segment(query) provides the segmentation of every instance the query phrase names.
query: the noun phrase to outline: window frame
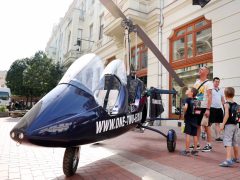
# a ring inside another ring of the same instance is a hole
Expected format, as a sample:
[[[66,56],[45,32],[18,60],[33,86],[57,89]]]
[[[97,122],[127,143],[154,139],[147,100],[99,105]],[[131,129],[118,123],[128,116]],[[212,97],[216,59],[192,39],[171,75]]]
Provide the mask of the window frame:
[[[142,61],[140,60],[144,59],[142,57],[144,52],[148,53],[148,49],[147,46],[144,45],[144,43],[141,43],[137,45],[137,49],[139,48],[138,56],[139,56],[137,60],[138,61],[138,65],[140,65],[140,68],[141,69],[137,69],[136,72],[136,76],[138,77],[142,77],[147,76],[147,68],[149,67],[143,68],[141,68],[142,66]],[[129,59],[135,58],[135,51],[136,47],[135,46],[131,48],[131,58]],[[148,57],[147,60],[148,62]],[[131,65],[131,62],[130,63]]]
[[[99,17],[99,39],[100,41],[103,37],[103,33],[104,23],[103,22],[104,14],[101,14]]]
[[[203,16],[200,17],[186,24],[175,29],[173,34],[169,39],[170,46],[169,49],[170,50],[169,59],[170,64],[174,70],[185,68],[191,66],[204,64],[209,63],[213,63],[213,59],[212,50],[203,54],[197,55],[196,52],[196,36],[197,32],[202,31],[206,29],[212,28],[212,24],[210,20],[208,20]],[[177,60],[173,60],[173,48],[174,42],[183,37],[184,37],[185,40],[184,45],[184,58],[182,59]],[[187,50],[188,45],[187,38],[188,34],[193,34],[192,38],[193,48],[193,56],[189,58],[186,56],[188,55]],[[168,111],[169,117],[175,119],[179,118],[179,115],[175,115],[172,111],[172,98],[170,94],[169,97],[169,106]],[[204,20],[208,23],[199,28],[195,28],[195,25]],[[170,75],[169,82],[169,89],[172,89],[172,78]],[[185,30],[185,33],[181,35],[177,36],[177,33],[181,31],[181,30]],[[192,31],[187,32],[187,29],[192,26],[193,27]],[[183,118],[183,114],[181,117]]]
[[[169,55],[170,63],[174,69],[178,69],[183,68],[187,66],[190,66],[195,65],[201,63],[205,63],[210,62],[208,61],[212,59],[212,51],[197,55],[196,44],[196,38],[197,32],[199,32],[213,27],[210,20],[208,20],[203,16],[200,17],[186,24],[175,29],[173,35],[169,38],[170,46],[170,53]],[[184,58],[175,60],[173,60],[174,42],[182,38],[183,38],[184,38]],[[188,46],[187,35],[192,34],[193,52],[192,51],[193,56],[191,57],[187,57],[188,53],[187,54]],[[207,23],[206,24],[199,28],[196,28],[195,25],[203,20]],[[176,34],[181,31],[184,30],[186,31],[183,34],[179,35]],[[187,31],[187,29],[190,27],[194,28],[190,31]]]

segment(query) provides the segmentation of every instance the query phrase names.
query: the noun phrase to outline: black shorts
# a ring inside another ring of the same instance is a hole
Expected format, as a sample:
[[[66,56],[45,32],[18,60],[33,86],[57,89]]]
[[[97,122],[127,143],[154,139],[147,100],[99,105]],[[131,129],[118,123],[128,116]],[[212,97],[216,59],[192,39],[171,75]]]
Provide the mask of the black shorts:
[[[210,108],[210,112],[209,121],[211,124],[214,123],[222,123],[223,121],[223,112],[222,108]]]
[[[199,115],[196,115],[197,121],[197,125],[200,126],[201,126],[201,122],[205,112],[206,112],[206,108],[201,108],[200,111],[201,111]]]
[[[192,124],[188,122],[186,123],[185,124],[184,133],[189,135],[192,136],[197,136],[197,127],[192,125]]]

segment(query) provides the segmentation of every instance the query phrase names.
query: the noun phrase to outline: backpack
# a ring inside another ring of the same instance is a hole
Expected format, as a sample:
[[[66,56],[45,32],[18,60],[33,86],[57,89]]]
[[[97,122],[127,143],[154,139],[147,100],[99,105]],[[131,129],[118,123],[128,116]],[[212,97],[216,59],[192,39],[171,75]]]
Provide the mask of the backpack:
[[[196,99],[193,100],[193,104],[192,111],[193,109],[192,114],[195,115],[200,115],[201,113],[201,101],[200,101]]]
[[[237,123],[240,123],[240,105],[235,102],[233,103],[232,104],[230,111],[232,120],[234,120],[236,124]]]

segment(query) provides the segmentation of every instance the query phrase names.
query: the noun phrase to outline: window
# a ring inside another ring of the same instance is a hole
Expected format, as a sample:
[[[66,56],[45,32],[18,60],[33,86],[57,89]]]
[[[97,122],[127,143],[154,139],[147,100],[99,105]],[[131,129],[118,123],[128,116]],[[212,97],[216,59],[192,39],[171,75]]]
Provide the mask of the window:
[[[99,26],[100,24],[99,31],[99,40],[103,38],[103,27],[104,29],[103,19],[104,15],[102,14],[99,18]]]
[[[0,92],[0,99],[3,100],[8,100],[9,98],[9,93],[7,92]]]
[[[77,50],[76,48],[77,51],[81,51],[82,41],[82,32],[83,30],[82,29],[78,29],[77,44],[76,42]]]
[[[174,30],[174,34],[173,35],[170,39],[170,61],[173,67],[176,67],[195,64],[201,59],[211,59],[212,57],[212,35],[211,22],[207,20],[203,17],[200,18],[186,25],[181,27]]]
[[[71,35],[71,31],[69,31],[68,36],[67,49],[67,53],[70,49],[70,45]]]
[[[94,39],[92,38],[93,34],[93,25],[92,23],[89,27],[89,40],[90,40]]]
[[[86,11],[86,5],[85,7],[86,3],[85,0],[81,3],[81,5],[80,9],[83,11]]]
[[[83,30],[82,29],[78,29],[78,38],[82,38],[82,32]]]
[[[92,23],[89,27],[89,48],[91,48],[92,42],[91,42],[93,38],[93,25]]]
[[[185,94],[187,89],[188,89],[187,87],[190,87],[192,87],[197,79],[199,78],[198,74],[200,67],[205,66],[209,67],[210,73],[208,77],[210,79],[214,78],[213,77],[213,67],[211,62],[208,63],[200,64],[199,64],[182,68],[181,69],[177,69],[176,72],[179,76],[184,82],[186,86],[188,86],[183,88],[182,88],[175,82],[176,81],[171,79],[170,89],[173,89],[177,91],[179,93],[176,95],[172,95],[174,96],[170,97],[170,116],[172,113],[172,118],[174,113],[175,115],[180,109],[180,102],[181,98],[183,101],[186,97],[187,98]]]
[[[147,79],[143,77],[147,76],[147,72],[148,58],[148,51],[147,47],[143,44],[140,44],[136,47],[138,48],[134,47],[131,50],[131,60],[130,65],[131,63],[131,68],[135,70],[136,72],[137,77],[141,77],[145,79]]]
[[[192,87],[198,77],[199,68],[206,65],[210,70],[210,74],[208,78],[212,79],[213,74],[212,73],[213,66],[212,65],[212,38],[211,21],[206,20],[203,16],[185,25],[174,30],[174,34],[170,39],[170,62],[171,66],[175,69],[175,71],[184,82],[187,87]],[[187,88],[182,88],[170,77],[170,87],[168,88],[178,91],[178,94],[176,95],[169,96],[169,113],[171,118],[175,118],[175,113],[179,113],[180,109],[180,98],[184,99]]]

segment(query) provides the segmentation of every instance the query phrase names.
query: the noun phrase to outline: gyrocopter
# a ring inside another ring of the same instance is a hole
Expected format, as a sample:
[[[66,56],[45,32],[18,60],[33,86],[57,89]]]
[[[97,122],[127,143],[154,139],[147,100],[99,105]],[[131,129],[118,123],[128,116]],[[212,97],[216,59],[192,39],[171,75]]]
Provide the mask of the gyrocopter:
[[[158,117],[163,111],[163,106],[161,100],[161,94],[176,94],[176,91],[163,90],[152,88],[148,90],[145,88],[143,82],[137,78],[131,70],[129,62],[129,55],[127,51],[128,57],[123,61],[118,59],[111,61],[105,68],[103,62],[96,54],[88,54],[81,57],[73,63],[62,78],[57,86],[46,95],[29,111],[20,120],[11,131],[10,135],[13,140],[21,144],[30,144],[47,147],[62,147],[66,148],[63,160],[63,171],[66,176],[71,176],[75,174],[78,165],[80,150],[80,146],[86,144],[104,140],[118,136],[137,126],[145,128],[159,133],[167,139],[167,147],[170,152],[174,152],[176,145],[176,134],[174,130],[169,130],[167,134],[150,127],[142,125],[146,121],[147,111],[147,97],[150,96],[150,102],[151,110],[150,115],[151,119],[163,119]],[[138,25],[134,25],[132,21],[126,17],[114,3],[110,0],[100,0],[103,5],[117,18],[121,17],[123,20],[122,24],[125,28],[126,44],[129,48],[129,33],[134,32],[140,37],[146,46],[150,49],[169,72],[179,85],[183,87],[183,83],[154,44]]]

